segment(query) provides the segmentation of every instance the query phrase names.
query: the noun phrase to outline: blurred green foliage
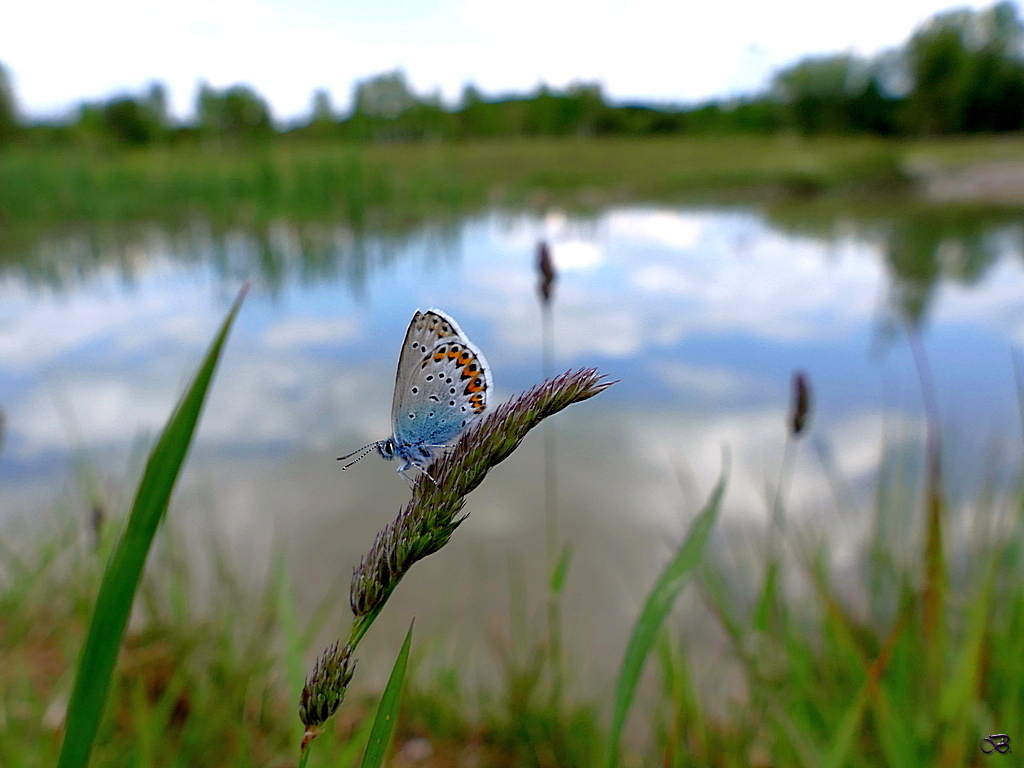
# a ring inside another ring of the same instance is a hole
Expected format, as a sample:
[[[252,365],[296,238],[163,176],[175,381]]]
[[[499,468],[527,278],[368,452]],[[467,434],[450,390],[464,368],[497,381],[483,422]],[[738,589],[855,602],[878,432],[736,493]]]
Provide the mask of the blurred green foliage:
[[[457,105],[446,105],[438,93],[417,95],[400,69],[357,82],[349,115],[336,114],[325,90],[314,93],[308,118],[295,124],[275,126],[267,102],[249,86],[237,85],[218,91],[203,83],[197,94],[195,116],[191,124],[174,124],[167,116],[165,89],[157,83],[141,96],[121,94],[101,103],[83,104],[72,119],[60,123],[19,125],[15,99],[9,80],[0,68],[0,144],[20,134],[24,140],[41,145],[107,143],[134,146],[196,141],[217,146],[245,144],[283,134],[341,141],[380,142],[438,141],[476,138],[798,132],[802,134],[847,133],[927,136],[1024,129],[1024,27],[1016,5],[1006,0],[983,10],[959,9],[937,14],[915,30],[904,45],[869,59],[846,54],[811,56],[777,71],[765,93],[743,98],[722,99],[685,107],[632,103],[609,103],[599,84],[579,82],[559,91],[542,84],[532,93],[485,96],[474,85],[467,85]]]
[[[274,132],[269,108],[265,100],[252,89],[243,85],[232,86],[222,91],[217,91],[205,83],[200,86],[196,107],[198,131],[205,138],[209,138],[247,141],[257,139],[264,139]]]
[[[1018,130],[1024,123],[1024,62],[1021,55],[1024,30],[1015,5],[1009,2],[1002,2],[983,12],[960,9],[938,15],[913,35],[907,46],[907,64],[914,86],[907,99],[906,120],[910,129],[923,134]]]
[[[16,101],[10,78],[4,66],[0,63],[0,146],[12,139],[18,131],[19,127]]]

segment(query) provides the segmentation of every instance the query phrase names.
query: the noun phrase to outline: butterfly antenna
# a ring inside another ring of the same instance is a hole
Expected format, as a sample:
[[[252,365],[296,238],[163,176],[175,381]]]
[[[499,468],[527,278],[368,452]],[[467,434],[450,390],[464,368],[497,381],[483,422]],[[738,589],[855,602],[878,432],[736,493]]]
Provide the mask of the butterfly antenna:
[[[379,445],[379,441],[367,445],[347,455],[338,458],[339,461],[343,461],[353,456],[356,456],[356,458],[341,467],[343,470],[347,469],[373,450]]]

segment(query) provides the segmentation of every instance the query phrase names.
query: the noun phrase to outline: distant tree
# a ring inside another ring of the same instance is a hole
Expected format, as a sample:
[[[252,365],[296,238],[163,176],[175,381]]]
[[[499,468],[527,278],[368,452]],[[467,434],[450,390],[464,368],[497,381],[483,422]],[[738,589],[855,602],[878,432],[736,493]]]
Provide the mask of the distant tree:
[[[130,96],[121,96],[99,106],[99,116],[103,133],[118,142],[136,146],[141,146],[149,143],[154,135],[154,122],[144,105]]]
[[[563,92],[556,91],[543,84],[538,88],[535,96],[524,101],[523,131],[528,135],[551,135],[558,136],[576,134],[590,135],[601,131],[608,126],[602,118],[605,107],[600,84],[574,83]]]
[[[169,111],[167,89],[163,83],[154,81],[149,86],[143,98],[143,104],[151,124],[154,137],[164,138],[171,128],[171,119]]]
[[[624,104],[606,110],[599,119],[597,125],[597,133],[611,135],[645,135],[651,133],[653,123],[657,118],[657,110],[653,107],[640,104]]]
[[[4,66],[0,63],[0,144],[8,142],[15,136],[19,128],[18,109],[11,79]]]
[[[76,140],[102,144],[114,143],[132,146],[144,146],[167,136],[169,127],[166,105],[166,90],[158,83],[153,83],[141,98],[126,94],[118,95],[104,102],[81,104],[78,120],[71,130]]]
[[[581,135],[591,135],[595,134],[602,115],[606,108],[601,83],[585,83],[581,82],[572,84],[568,89],[566,95],[570,102],[571,121],[574,125],[574,132]]]
[[[987,32],[976,56],[972,82],[964,105],[963,128],[969,131],[996,131],[1015,130],[1024,127],[1024,25],[1018,15],[1017,7],[1009,2],[1001,2],[981,15],[981,23]]]
[[[204,134],[226,138],[247,140],[268,137],[274,132],[269,109],[265,100],[249,87],[244,85],[234,85],[221,92],[216,91],[204,83],[200,87],[197,99],[197,111],[200,130]]]
[[[460,97],[458,106],[460,111],[465,111],[480,104],[484,103],[484,97],[480,90],[473,84],[468,83],[464,85],[462,93]]]
[[[311,123],[321,125],[335,122],[335,117],[329,92],[325,89],[321,88],[315,91],[312,98],[311,109]]]
[[[556,97],[546,84],[541,84],[534,96],[526,101],[525,120],[524,130],[527,136],[551,135],[560,133],[559,107]]]
[[[508,135],[513,132],[507,111],[502,103],[485,99],[482,93],[472,84],[466,84],[459,101],[458,116],[458,136],[487,138]]]
[[[360,81],[355,87],[353,115],[344,123],[343,131],[347,137],[361,140],[408,141],[428,139],[434,140],[452,137],[458,134],[459,118],[445,109],[439,92],[421,97],[413,92],[401,70],[396,70]]]
[[[305,125],[299,129],[299,133],[320,138],[339,135],[338,126],[339,120],[332,105],[330,93],[323,87],[313,92],[310,104],[309,118]]]
[[[773,92],[783,105],[783,112],[788,123],[803,133],[843,132],[851,130],[850,102],[852,98],[864,90],[868,79],[868,62],[848,54],[841,54],[806,58],[778,72],[773,79]]]
[[[778,72],[773,79],[772,94],[782,105],[782,122],[805,134],[829,132],[868,132],[887,134],[895,132],[900,101],[886,92],[881,82],[892,77],[889,59],[885,57],[870,61],[848,54],[839,54],[806,58]]]
[[[417,104],[417,98],[409,86],[403,71],[397,70],[366,79],[357,83],[354,98],[355,115],[377,118],[394,119]]]
[[[1015,5],[1009,2],[1003,2],[983,11],[963,9],[938,14],[927,22],[912,36],[905,49],[912,87],[908,100],[907,119],[913,129],[924,134],[941,134],[968,131],[1013,130],[1024,126],[1024,29]]]
[[[965,9],[939,15],[930,20],[927,25],[913,36],[907,47],[913,85],[909,101],[908,113],[913,126],[920,132],[926,134],[959,132],[971,78],[971,57],[967,49],[965,37],[974,13]]]
[[[876,74],[872,74],[864,88],[856,95],[851,98],[847,107],[850,127],[854,130],[884,135],[895,134],[899,130],[898,121],[900,101],[886,94],[882,86],[880,77]]]
[[[420,140],[438,140],[453,136],[456,131],[455,127],[457,120],[446,111],[439,90],[418,99],[414,106],[401,114],[397,120],[400,130],[401,138]]]

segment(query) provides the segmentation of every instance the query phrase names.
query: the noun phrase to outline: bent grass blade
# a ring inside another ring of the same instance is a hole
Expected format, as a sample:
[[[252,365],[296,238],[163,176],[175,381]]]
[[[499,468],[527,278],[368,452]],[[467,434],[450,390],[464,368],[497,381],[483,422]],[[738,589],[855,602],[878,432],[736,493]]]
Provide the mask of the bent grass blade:
[[[634,626],[620,670],[616,687],[608,749],[607,768],[614,768],[618,763],[621,736],[644,664],[660,629],[676,598],[686,583],[691,572],[700,564],[724,494],[725,482],[724,476],[718,483],[707,504],[691,525],[689,533],[673,559],[665,569],[649,595],[642,611]]]
[[[247,287],[240,292],[185,394],[179,402],[150,454],[123,533],[106,566],[89,630],[78,665],[67,713],[66,728],[58,768],[83,768],[87,763],[101,719],[118,653],[134,598],[155,532],[168,506],[171,494],[189,447],[225,341],[247,291]]]

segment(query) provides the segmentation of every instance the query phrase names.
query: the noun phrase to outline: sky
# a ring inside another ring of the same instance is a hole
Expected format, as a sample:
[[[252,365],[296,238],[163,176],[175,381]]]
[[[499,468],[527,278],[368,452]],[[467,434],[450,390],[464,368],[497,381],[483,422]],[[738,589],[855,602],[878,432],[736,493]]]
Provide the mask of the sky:
[[[393,0],[387,3],[340,0],[178,0],[172,4],[137,0],[95,0],[63,3],[8,3],[0,27],[0,60],[10,72],[21,111],[33,119],[67,114],[78,103],[126,92],[139,93],[155,79],[168,85],[172,113],[183,119],[191,114],[198,84],[204,80],[216,88],[247,82],[268,100],[275,118],[284,122],[308,114],[314,89],[325,88],[338,109],[348,108],[356,81],[401,67],[417,93],[436,92],[454,104],[466,83],[473,83],[487,95],[529,91],[542,82],[560,88],[575,81],[600,82],[610,100],[684,104],[756,91],[768,84],[773,71],[806,55],[848,51],[867,56],[901,44],[926,18],[956,5],[983,8],[993,3],[974,0],[956,4],[946,0],[868,0],[839,4],[808,0],[741,0],[697,3],[657,0],[521,0],[511,4],[463,0]]]

